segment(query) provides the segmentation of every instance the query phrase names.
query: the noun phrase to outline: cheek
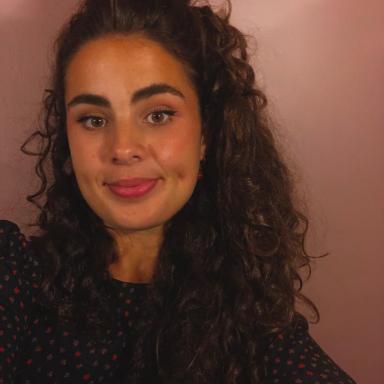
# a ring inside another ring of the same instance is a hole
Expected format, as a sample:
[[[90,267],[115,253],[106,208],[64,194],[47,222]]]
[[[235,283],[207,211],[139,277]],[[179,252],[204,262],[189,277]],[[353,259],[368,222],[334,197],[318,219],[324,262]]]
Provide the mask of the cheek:
[[[190,177],[194,177],[197,172],[199,165],[199,160],[200,153],[199,140],[198,140],[190,135],[178,136],[174,135],[174,136],[163,142],[158,146],[157,155],[157,160],[167,173],[172,173],[181,178]]]
[[[82,135],[76,134],[68,128],[68,140],[72,163],[78,182],[81,178],[85,178],[90,174],[94,173],[97,162],[97,152],[99,147],[96,143],[91,141],[87,138]]]

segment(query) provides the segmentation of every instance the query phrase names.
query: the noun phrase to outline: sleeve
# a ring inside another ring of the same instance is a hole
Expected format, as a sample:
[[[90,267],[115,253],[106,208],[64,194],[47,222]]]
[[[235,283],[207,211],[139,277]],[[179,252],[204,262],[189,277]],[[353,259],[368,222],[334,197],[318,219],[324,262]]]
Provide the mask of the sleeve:
[[[24,236],[20,232],[18,227],[14,224],[8,221],[0,220],[0,384],[10,384],[14,382],[21,353],[21,348],[27,331],[31,306],[34,301],[34,296],[32,292],[34,287],[33,278],[36,277],[36,268],[37,264],[27,253],[27,242]]]
[[[346,373],[328,356],[308,333],[308,322],[301,314],[297,314],[292,326],[284,332],[271,336],[264,359],[266,380],[265,384],[279,383],[306,384],[356,384],[356,382]]]

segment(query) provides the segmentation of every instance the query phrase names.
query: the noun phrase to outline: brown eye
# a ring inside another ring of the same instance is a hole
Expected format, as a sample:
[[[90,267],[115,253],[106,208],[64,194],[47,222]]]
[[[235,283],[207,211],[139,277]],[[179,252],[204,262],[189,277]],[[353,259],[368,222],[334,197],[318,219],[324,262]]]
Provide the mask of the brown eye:
[[[95,129],[104,127],[106,125],[106,121],[104,118],[97,116],[84,116],[78,120],[78,122],[82,123],[83,126],[88,129]]]
[[[175,113],[175,111],[169,110],[163,110],[159,111],[154,111],[150,113],[147,117],[147,121],[151,124],[154,124],[159,125],[164,124],[171,120],[171,118]]]

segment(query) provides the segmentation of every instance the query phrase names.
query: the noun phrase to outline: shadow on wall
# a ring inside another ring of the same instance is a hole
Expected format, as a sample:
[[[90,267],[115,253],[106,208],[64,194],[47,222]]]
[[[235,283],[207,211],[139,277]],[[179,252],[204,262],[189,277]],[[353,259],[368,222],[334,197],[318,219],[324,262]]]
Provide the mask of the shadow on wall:
[[[0,186],[0,217],[15,221],[24,229],[35,211],[32,206],[25,201],[25,196],[35,190],[37,185],[33,170],[34,158],[23,155],[19,149],[21,144],[36,127],[43,94],[48,82],[51,52],[55,36],[63,22],[65,13],[69,15],[78,1],[70,0],[63,2],[53,2],[49,0],[36,0],[29,2],[22,0],[2,0],[0,11],[0,42],[2,49],[0,67],[0,112],[1,116],[0,137],[0,168],[3,181]]]

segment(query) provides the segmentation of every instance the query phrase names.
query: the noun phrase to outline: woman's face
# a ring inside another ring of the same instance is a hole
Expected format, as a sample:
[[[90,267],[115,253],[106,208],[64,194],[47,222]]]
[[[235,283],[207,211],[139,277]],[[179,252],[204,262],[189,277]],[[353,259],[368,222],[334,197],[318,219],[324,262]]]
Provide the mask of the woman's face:
[[[159,229],[180,210],[190,197],[196,184],[200,161],[204,155],[205,148],[202,137],[198,98],[195,90],[182,64],[157,43],[139,35],[105,37],[87,43],[75,54],[68,66],[65,80],[67,113],[67,132],[73,168],[80,191],[90,207],[104,222],[108,227],[129,233],[133,231]]]

